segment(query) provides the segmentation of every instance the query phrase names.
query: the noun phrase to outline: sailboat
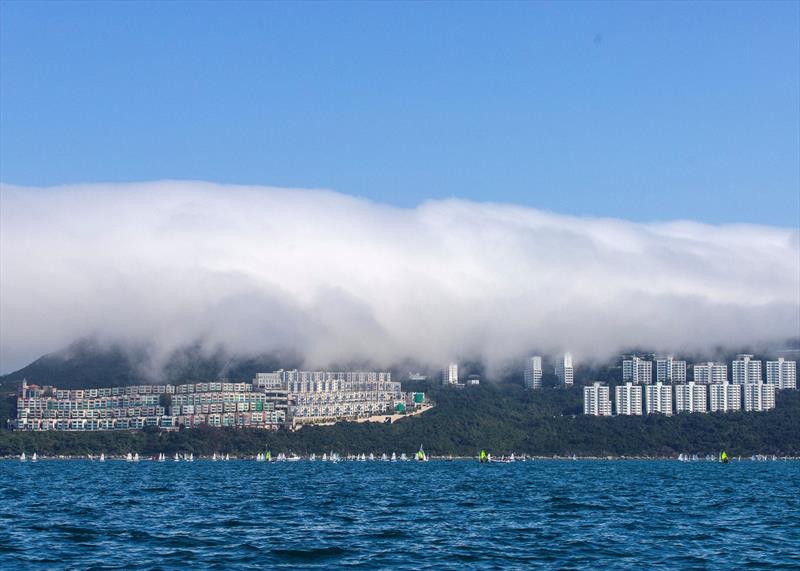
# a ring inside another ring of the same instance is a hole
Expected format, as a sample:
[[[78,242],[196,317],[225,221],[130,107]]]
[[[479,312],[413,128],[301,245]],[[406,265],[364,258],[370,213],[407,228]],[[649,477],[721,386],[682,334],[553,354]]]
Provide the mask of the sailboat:
[[[34,452],[31,458],[31,462],[37,462],[38,458],[38,456],[36,452]]]
[[[401,453],[400,460],[403,461],[407,461],[408,459],[405,453]]]
[[[138,453],[139,452],[136,452],[133,457],[133,462],[138,462],[140,461],[140,457]]]
[[[194,458],[193,457],[193,453],[190,453],[188,457],[187,459],[186,457],[186,461],[191,462],[193,462]]]
[[[27,460],[27,458],[25,452],[23,451],[20,456],[19,459],[21,462],[26,462]]]
[[[309,458],[309,461],[316,461],[316,454],[314,453],[312,453]]]
[[[225,457],[225,461],[229,461],[230,459],[230,457],[228,453],[226,453]]]
[[[415,456],[416,461],[418,461],[425,462],[429,460],[428,456],[424,453],[423,445],[421,444],[419,449]]]
[[[480,463],[489,463],[490,459],[489,455],[486,453],[485,449],[481,449],[480,453],[479,458]]]
[[[374,453],[370,453],[369,458],[370,461],[374,461],[375,459]]]
[[[104,453],[101,452],[101,454],[99,458],[99,462],[105,462],[105,457]]]
[[[723,450],[720,454],[720,459],[718,460],[722,463],[726,464],[730,461],[729,460],[727,453],[724,451]]]
[[[397,461],[397,457],[395,452],[393,452],[391,456],[391,460],[392,462],[396,462]]]
[[[126,460],[127,462],[131,462],[133,461],[133,457],[132,453],[128,452],[126,456]]]
[[[174,462],[179,462],[180,460],[178,453],[176,452],[174,455]]]
[[[382,453],[381,458],[382,461],[387,461],[388,459],[386,453]]]
[[[328,461],[328,458],[327,453],[323,453],[322,457],[322,461]]]
[[[212,458],[211,460],[215,462],[218,460],[216,453],[214,452],[212,456]]]

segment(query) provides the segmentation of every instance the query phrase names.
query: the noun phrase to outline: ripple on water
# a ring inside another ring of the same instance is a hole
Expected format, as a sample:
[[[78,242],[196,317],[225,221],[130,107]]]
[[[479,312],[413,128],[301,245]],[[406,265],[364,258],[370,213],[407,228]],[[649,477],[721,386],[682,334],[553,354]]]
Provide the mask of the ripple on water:
[[[573,462],[541,461],[482,467],[477,462],[385,463],[302,463],[277,465],[248,462],[141,463],[68,461],[27,464],[0,461],[0,569],[181,569],[191,566],[214,569],[365,567],[409,569],[450,568],[632,568],[665,569],[796,568],[800,551],[800,462],[734,463],[724,468],[715,463],[639,462]]]

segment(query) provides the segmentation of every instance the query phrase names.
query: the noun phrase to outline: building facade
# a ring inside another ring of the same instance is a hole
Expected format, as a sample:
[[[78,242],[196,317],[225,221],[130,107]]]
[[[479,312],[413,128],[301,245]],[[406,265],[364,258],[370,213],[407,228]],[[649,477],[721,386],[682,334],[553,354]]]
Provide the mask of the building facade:
[[[615,387],[615,406],[617,415],[642,415],[642,386],[633,384],[632,382],[627,382],[626,384]]]
[[[758,383],[763,382],[762,375],[762,361],[753,359],[753,355],[747,354],[740,354],[732,362],[732,383],[742,385],[753,383]]]
[[[633,355],[628,359],[623,360],[623,382],[632,382],[636,384],[648,384],[652,383],[652,361],[640,357],[636,355]]]
[[[701,384],[720,384],[728,382],[727,370],[727,366],[723,363],[708,362],[706,363],[693,364],[693,377],[695,382]]]
[[[729,412],[741,410],[742,404],[742,386],[726,382],[709,385],[709,403],[711,412]]]
[[[541,356],[533,356],[526,360],[524,372],[524,385],[526,389],[533,390],[537,390],[541,388],[542,384],[542,360]]]
[[[442,379],[442,385],[453,385],[458,384],[459,380],[458,369],[457,363],[451,363],[443,370]]]
[[[685,383],[687,379],[687,366],[686,361],[680,360],[676,360],[673,355],[668,355],[656,359],[656,381],[664,383],[679,384]]]
[[[675,391],[675,409],[677,413],[685,412],[692,413],[704,413],[708,411],[708,404],[707,385],[699,384],[694,382],[690,382],[685,384],[678,384],[674,385]]]
[[[775,361],[767,361],[766,366],[766,382],[771,385],[775,386],[777,390],[790,389],[797,389],[797,383],[796,362],[784,360],[784,358],[779,358]]]
[[[775,408],[775,401],[776,389],[775,385],[767,384],[763,383],[749,383],[742,385],[743,397],[743,406],[745,411],[763,412]]]
[[[574,381],[573,359],[571,354],[567,352],[560,358],[556,367],[555,368],[555,373],[561,386],[567,388],[572,386]]]
[[[591,386],[584,387],[584,414],[596,416],[611,416],[611,404],[609,394],[609,387],[598,382],[594,382]]]
[[[644,386],[645,398],[646,414],[653,414],[658,413],[666,415],[671,415],[673,411],[672,394],[672,386],[661,383],[657,383]]]
[[[405,396],[401,391],[401,383],[391,381],[391,372],[347,372],[280,370],[270,373],[258,373],[252,383],[263,390],[285,393],[288,401],[288,415],[293,424],[324,421],[330,421],[391,413],[399,403],[405,403]]]
[[[251,383],[212,382],[177,385],[140,385],[108,388],[67,390],[46,386],[29,385],[23,381],[18,398],[15,428],[22,430],[127,430],[155,427],[167,430],[201,425],[274,429],[286,424],[286,407],[263,392],[254,391]]]

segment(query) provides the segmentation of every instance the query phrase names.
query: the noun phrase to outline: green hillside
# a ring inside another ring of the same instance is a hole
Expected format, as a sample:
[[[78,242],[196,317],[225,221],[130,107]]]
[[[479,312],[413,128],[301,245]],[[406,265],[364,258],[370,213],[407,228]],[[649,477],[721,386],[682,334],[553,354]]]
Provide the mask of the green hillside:
[[[704,454],[726,449],[731,455],[748,455],[756,453],[800,455],[800,393],[791,390],[779,393],[777,409],[766,413],[685,414],[668,417],[659,416],[598,418],[578,414],[581,404],[581,389],[527,392],[518,387],[487,384],[462,390],[435,388],[430,393],[437,403],[436,407],[423,415],[398,421],[394,425],[346,423],[325,427],[305,427],[295,432],[283,431],[268,433],[262,431],[206,428],[173,432],[20,433],[0,430],[0,455],[17,454],[22,451],[50,454],[125,453],[133,450],[145,455],[174,452],[252,454],[267,449],[274,452],[321,453],[332,450],[344,453],[414,452],[421,444],[434,455],[473,455],[482,446],[496,454],[515,452],[539,455],[675,455],[682,452]]]

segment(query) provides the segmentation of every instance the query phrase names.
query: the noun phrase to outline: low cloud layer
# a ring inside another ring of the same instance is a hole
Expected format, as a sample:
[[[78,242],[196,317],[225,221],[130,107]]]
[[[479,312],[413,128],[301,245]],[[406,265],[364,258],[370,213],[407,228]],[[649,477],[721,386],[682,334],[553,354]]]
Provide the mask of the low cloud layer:
[[[548,354],[570,349],[577,358],[603,358],[633,345],[680,351],[785,339],[800,334],[800,237],[796,229],[743,225],[711,226],[689,221],[643,224],[622,220],[565,216],[513,205],[450,200],[426,202],[414,209],[397,208],[333,192],[166,181],[153,183],[84,185],[49,188],[1,187],[0,197],[0,372],[8,372],[86,335],[115,341],[152,342],[164,353],[197,340],[244,355],[287,349],[301,353],[310,368],[355,359],[386,366],[406,358],[437,365],[457,357],[478,356],[497,367],[534,349]]]

